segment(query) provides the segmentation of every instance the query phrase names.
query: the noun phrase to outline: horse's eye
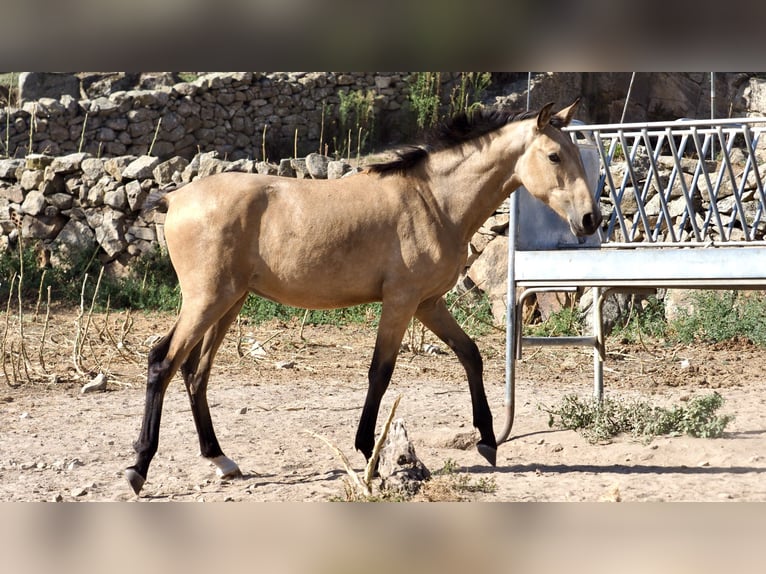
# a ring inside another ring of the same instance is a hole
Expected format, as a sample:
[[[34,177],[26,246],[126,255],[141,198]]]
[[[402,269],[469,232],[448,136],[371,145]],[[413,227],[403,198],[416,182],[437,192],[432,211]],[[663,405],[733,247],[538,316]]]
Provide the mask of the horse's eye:
[[[556,153],[552,153],[548,155],[549,160],[553,163],[558,163],[560,162],[560,158],[558,154]]]

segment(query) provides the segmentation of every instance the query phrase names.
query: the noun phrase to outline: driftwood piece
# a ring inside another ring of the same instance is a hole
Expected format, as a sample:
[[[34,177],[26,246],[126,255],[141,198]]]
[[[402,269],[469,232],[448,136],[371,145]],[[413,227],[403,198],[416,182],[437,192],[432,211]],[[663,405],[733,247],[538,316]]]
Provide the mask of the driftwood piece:
[[[409,439],[403,419],[399,418],[393,421],[383,448],[381,449],[378,470],[381,480],[381,490],[396,492],[410,496],[416,494],[424,481],[430,479],[430,472],[417,456],[413,444]]]

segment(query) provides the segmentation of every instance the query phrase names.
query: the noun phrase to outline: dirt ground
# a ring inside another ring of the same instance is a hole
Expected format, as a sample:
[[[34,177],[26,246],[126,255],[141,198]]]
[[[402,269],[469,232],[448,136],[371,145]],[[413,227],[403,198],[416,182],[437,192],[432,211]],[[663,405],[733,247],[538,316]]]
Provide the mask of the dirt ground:
[[[615,397],[643,397],[658,405],[671,405],[716,390],[726,399],[720,413],[736,415],[722,438],[659,437],[647,442],[627,436],[593,446],[577,432],[551,429],[542,406],[555,406],[567,392],[588,397],[592,383],[591,352],[572,348],[526,350],[517,374],[517,409],[511,441],[500,446],[496,468],[488,466],[472,445],[471,404],[462,368],[452,354],[403,351],[381,409],[379,429],[397,394],[403,396],[396,416],[403,418],[419,457],[432,472],[448,465],[469,484],[485,486],[461,490],[458,499],[493,501],[766,501],[766,389],[763,378],[766,351],[746,342],[670,347],[656,341],[641,346],[609,341],[605,377],[607,393]],[[208,400],[223,452],[238,463],[244,475],[241,479],[218,481],[210,464],[198,456],[197,439],[182,381],[177,377],[171,384],[164,407],[159,448],[139,501],[344,501],[347,475],[337,455],[306,430],[324,436],[346,454],[358,471],[364,467],[364,458],[352,447],[366,388],[366,376],[375,333],[367,326],[306,326],[301,336],[299,324],[273,324],[232,327],[213,370]],[[80,389],[91,377],[78,374],[74,366],[75,312],[54,312],[42,354],[38,350],[42,320],[25,326],[32,382],[5,365],[14,388],[0,378],[0,501],[136,501],[122,473],[134,460],[132,444],[138,434],[143,410],[146,356],[153,339],[173,324],[171,315],[93,315],[81,354],[81,370],[107,373],[107,390],[83,394]],[[496,332],[477,339],[485,360],[485,385],[498,432],[504,421],[504,334]],[[445,348],[428,333],[426,342]]]

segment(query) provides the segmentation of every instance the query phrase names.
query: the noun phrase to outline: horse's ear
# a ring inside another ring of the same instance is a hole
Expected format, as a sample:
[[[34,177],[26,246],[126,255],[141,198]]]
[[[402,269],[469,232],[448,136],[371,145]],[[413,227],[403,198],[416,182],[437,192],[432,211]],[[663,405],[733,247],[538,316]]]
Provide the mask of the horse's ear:
[[[541,131],[549,124],[552,113],[552,108],[555,102],[549,102],[543,106],[538,114],[537,119],[537,129]]]
[[[564,126],[569,125],[580,102],[582,98],[578,97],[571,105],[559,111],[555,116],[560,119]]]

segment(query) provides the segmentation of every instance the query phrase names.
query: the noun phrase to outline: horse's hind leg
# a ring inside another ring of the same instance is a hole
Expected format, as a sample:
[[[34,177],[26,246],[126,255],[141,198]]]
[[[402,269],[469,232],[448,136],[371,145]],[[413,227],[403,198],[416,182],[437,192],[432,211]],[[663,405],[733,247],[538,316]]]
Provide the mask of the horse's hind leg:
[[[246,298],[244,295],[216,324],[210,327],[203,338],[191,352],[181,368],[196,428],[198,433],[200,446],[200,454],[212,462],[216,467],[216,473],[221,478],[227,478],[241,475],[240,469],[235,462],[225,456],[218,442],[213,426],[206,394],[212,364],[217,351],[225,336],[230,325],[234,321]]]
[[[153,347],[149,354],[147,382],[144,414],[139,437],[133,445],[137,455],[135,464],[125,470],[125,475],[135,494],[139,493],[145,481],[150,463],[158,448],[160,422],[164,398],[167,387],[174,374],[201,340],[206,331],[220,319],[231,307],[231,303],[220,299],[201,307],[184,305],[175,324],[164,338]]]
[[[440,297],[436,300],[430,300],[423,303],[418,309],[415,315],[419,320],[453,350],[466,371],[471,396],[473,412],[473,424],[479,431],[481,438],[477,446],[479,453],[483,456],[494,466],[496,462],[497,445],[492,424],[492,416],[485,394],[483,382],[483,363],[480,353],[476,344],[462,329],[449,312],[444,299]]]
[[[174,372],[166,358],[175,330],[175,325],[167,335],[154,346],[150,351],[148,359],[148,372],[144,416],[139,437],[134,444],[134,448],[137,454],[137,458],[134,465],[126,469],[125,475],[134,492],[138,495],[146,479],[149,465],[157,449],[162,408],[165,392]]]

